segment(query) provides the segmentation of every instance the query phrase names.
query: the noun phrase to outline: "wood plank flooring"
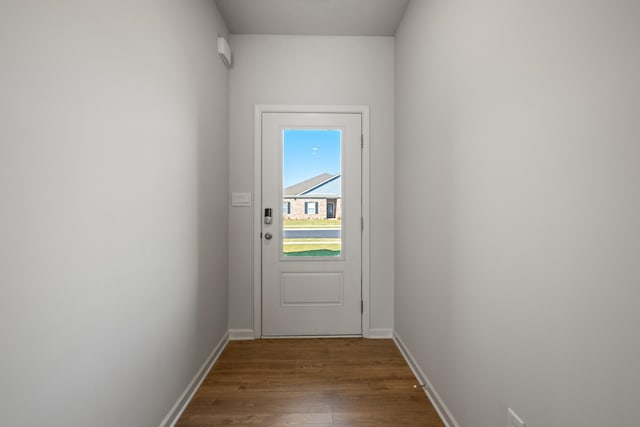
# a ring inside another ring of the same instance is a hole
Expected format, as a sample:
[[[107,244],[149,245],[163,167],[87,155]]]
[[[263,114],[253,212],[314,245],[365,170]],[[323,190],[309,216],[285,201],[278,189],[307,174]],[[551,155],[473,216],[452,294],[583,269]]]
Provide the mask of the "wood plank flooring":
[[[230,342],[178,421],[175,427],[250,426],[368,427],[373,426],[444,426],[421,388],[415,389],[416,379],[392,340],[377,340],[332,338],[328,339],[276,339]]]

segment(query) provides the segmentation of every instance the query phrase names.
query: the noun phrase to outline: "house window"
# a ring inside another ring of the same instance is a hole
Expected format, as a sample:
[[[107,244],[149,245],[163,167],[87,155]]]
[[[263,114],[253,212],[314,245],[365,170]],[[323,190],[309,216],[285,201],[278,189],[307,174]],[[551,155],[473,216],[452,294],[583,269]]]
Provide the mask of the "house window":
[[[317,214],[318,210],[318,203],[316,202],[305,202],[305,214],[313,215]]]
[[[291,212],[291,203],[287,201],[283,202],[283,213],[284,215],[292,213]]]

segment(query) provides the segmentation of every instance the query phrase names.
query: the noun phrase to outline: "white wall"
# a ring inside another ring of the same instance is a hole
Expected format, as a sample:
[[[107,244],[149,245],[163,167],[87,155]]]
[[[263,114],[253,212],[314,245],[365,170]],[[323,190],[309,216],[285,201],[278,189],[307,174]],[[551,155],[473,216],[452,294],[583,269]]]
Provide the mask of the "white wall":
[[[120,0],[104,2],[67,0],[3,2],[0,8],[0,290],[0,424],[4,426],[125,427],[157,426],[227,330],[228,71],[215,54],[216,36],[227,31],[212,2],[195,0],[165,2]]]
[[[230,188],[232,192],[253,192],[254,110],[254,104],[310,104],[325,105],[344,104],[369,105],[371,122],[371,307],[371,329],[392,329],[393,262],[393,39],[386,37],[333,37],[232,35],[231,42],[235,62],[231,74],[231,101]],[[230,284],[229,317],[230,329],[253,329],[253,274],[252,267],[254,234],[252,216],[253,208],[232,207],[230,217]]]
[[[461,426],[490,427],[505,426],[507,407],[513,407],[530,427],[637,425],[639,416],[640,352],[640,286],[640,141],[640,4],[636,1],[558,1],[554,2],[493,0],[483,1],[412,1],[396,36],[396,221],[395,328]]]

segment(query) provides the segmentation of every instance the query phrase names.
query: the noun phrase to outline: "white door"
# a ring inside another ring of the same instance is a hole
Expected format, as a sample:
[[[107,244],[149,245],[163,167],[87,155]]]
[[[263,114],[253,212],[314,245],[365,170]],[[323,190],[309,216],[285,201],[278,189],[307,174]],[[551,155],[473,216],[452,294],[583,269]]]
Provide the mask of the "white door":
[[[361,235],[362,197],[361,156],[362,114],[344,113],[265,113],[262,117],[262,336],[301,336],[362,335]]]

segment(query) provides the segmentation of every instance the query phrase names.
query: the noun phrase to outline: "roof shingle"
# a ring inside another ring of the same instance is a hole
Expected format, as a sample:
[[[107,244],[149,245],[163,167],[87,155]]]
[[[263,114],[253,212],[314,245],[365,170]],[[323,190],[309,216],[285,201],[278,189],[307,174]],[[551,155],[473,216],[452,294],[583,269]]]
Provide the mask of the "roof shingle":
[[[292,197],[300,195],[318,186],[324,182],[329,180],[339,175],[332,175],[328,173],[324,173],[288,187],[284,188],[284,197]]]

